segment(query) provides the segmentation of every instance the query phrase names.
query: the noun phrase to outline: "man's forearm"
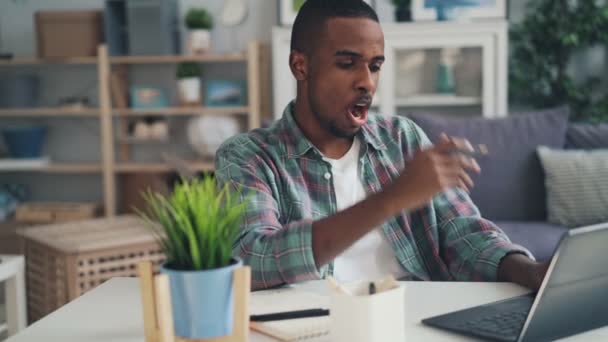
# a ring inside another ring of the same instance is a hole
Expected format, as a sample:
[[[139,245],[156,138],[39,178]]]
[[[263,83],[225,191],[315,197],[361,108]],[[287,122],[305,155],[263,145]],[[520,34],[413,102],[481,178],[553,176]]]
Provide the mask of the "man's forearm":
[[[510,281],[526,287],[536,291],[540,288],[545,274],[550,263],[540,263],[533,260],[527,256],[519,253],[514,253],[506,256],[500,262],[498,270],[498,280],[503,281]]]
[[[397,213],[400,209],[395,207],[390,197],[387,193],[381,192],[371,196],[351,207],[326,218],[314,222],[312,228],[312,237],[313,253],[317,267],[324,265],[332,260],[359,239],[376,227],[380,225],[386,220]]]

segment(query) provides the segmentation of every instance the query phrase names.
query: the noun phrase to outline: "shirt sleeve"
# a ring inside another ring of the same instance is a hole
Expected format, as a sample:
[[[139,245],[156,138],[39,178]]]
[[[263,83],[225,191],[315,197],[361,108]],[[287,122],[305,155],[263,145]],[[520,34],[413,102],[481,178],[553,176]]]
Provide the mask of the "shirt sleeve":
[[[252,275],[252,289],[260,289],[321,278],[320,273],[316,266],[312,248],[312,219],[293,222],[282,226],[279,220],[279,206],[273,195],[269,169],[256,153],[246,154],[247,149],[242,146],[232,144],[221,148],[216,155],[216,178],[220,187],[228,183],[233,190],[241,190],[241,201],[247,201],[247,207],[244,217],[241,231],[233,247],[233,254],[242,259],[245,264],[251,267]]]
[[[458,188],[454,188],[443,192],[435,196],[432,202],[433,209],[436,217],[439,249],[442,259],[447,266],[450,274],[457,281],[496,281],[498,277],[498,267],[502,259],[507,255],[513,253],[522,253],[533,259],[532,254],[522,246],[512,243],[508,237],[500,228],[490,221],[482,218],[479,211],[466,192]],[[424,132],[417,125],[415,129],[419,139],[420,147],[432,145],[430,141]]]
[[[504,232],[490,221],[482,218],[478,210],[465,192],[459,189],[450,189],[435,197],[433,201],[433,205],[437,216],[440,251],[442,258],[447,265],[450,273],[457,281],[497,281],[498,267],[503,257],[512,253],[521,253],[533,258],[530,252],[523,247],[512,243]]]

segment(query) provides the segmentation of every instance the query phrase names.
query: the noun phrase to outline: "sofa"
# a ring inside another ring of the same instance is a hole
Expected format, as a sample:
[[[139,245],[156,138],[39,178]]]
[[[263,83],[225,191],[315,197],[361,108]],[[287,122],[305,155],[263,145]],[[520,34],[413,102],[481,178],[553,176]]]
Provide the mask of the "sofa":
[[[411,113],[406,115],[424,130],[434,143],[442,132],[454,136],[465,137],[474,144],[486,144],[490,153],[477,159],[482,170],[481,174],[472,176],[475,186],[471,192],[471,198],[480,210],[482,216],[496,223],[509,237],[512,241],[529,249],[537,260],[547,260],[551,258],[562,236],[570,227],[550,219],[547,208],[548,203],[545,174],[538,152],[539,146],[545,146],[553,150],[577,150],[608,149],[608,124],[596,125],[569,122],[569,112],[567,108],[557,108],[533,112],[512,113],[509,117],[494,119],[474,118],[454,118],[426,113]],[[608,193],[603,192],[603,198],[608,198]],[[608,215],[608,207],[603,211]]]

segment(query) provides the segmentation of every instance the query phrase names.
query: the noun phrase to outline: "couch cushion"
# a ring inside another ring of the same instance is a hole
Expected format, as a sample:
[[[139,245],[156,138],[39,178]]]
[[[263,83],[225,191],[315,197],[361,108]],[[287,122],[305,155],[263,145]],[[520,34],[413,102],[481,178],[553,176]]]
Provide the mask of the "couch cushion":
[[[565,107],[551,110],[527,113],[513,114],[507,118],[493,119],[475,118],[463,119],[439,117],[427,114],[411,114],[410,118],[424,130],[434,143],[442,132],[454,136],[465,137],[475,144],[486,144],[490,154],[478,159],[482,171],[480,175],[471,175],[476,186],[472,189],[471,197],[480,210],[483,216],[492,220],[515,221],[544,221],[546,216],[543,172],[536,153],[537,146],[542,145],[561,148],[565,145],[565,134],[568,122],[568,111]]]
[[[527,248],[535,257],[539,261],[549,260],[553,254],[562,236],[568,229],[562,226],[541,222],[495,222],[514,243],[521,245]]]
[[[581,150],[554,150],[544,147],[538,147],[538,153],[545,172],[545,181],[547,192],[547,201],[548,221],[552,223],[572,227],[583,226],[608,221],[608,149],[601,149],[589,151]]]
[[[592,124],[570,124],[567,130],[566,143],[566,148],[571,149],[591,149],[608,148],[608,124],[600,124],[596,125]]]

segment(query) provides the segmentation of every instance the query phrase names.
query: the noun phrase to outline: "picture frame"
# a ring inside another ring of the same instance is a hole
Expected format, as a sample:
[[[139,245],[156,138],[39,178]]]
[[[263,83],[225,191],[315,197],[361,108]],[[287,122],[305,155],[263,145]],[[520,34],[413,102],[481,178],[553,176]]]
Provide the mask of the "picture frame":
[[[245,82],[242,80],[216,79],[212,79],[205,82],[204,101],[206,106],[213,107],[241,106],[245,106],[247,102],[247,98]]]
[[[279,24],[282,26],[292,26],[294,22],[299,9],[306,0],[279,0]],[[374,0],[363,0],[367,3],[374,8]]]
[[[507,17],[507,0],[412,0],[412,19],[415,21],[431,21],[438,20],[438,17],[436,8],[439,3],[445,3],[456,9],[463,11],[463,17],[467,19],[503,19]]]

